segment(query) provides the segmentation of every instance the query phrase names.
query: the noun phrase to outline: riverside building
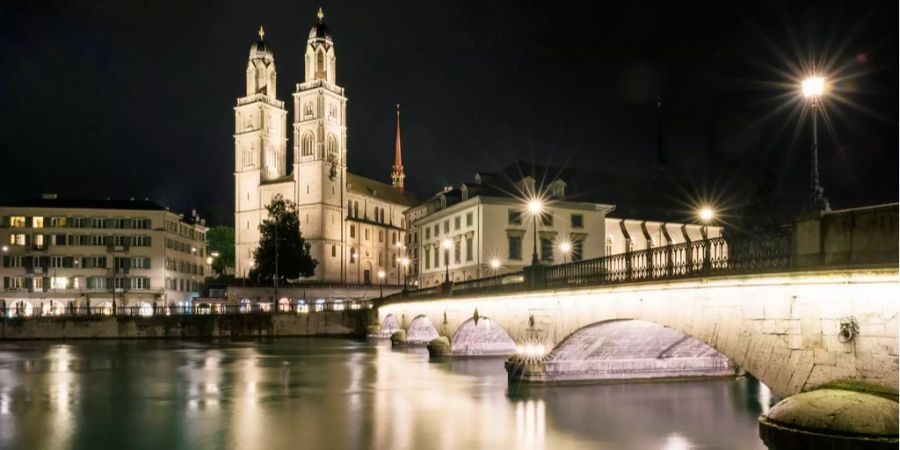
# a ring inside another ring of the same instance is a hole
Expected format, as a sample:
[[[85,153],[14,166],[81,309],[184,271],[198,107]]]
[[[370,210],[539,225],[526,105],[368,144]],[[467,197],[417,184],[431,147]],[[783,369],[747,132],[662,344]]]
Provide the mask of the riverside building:
[[[97,308],[111,313],[113,305],[134,308],[145,314],[152,314],[153,306],[186,307],[196,295],[207,271],[207,246],[205,221],[195,215],[185,217],[148,200],[88,200],[60,198],[55,195],[45,195],[38,199],[0,203],[0,230],[2,291],[0,302],[9,315],[30,315],[40,311],[45,315],[65,314],[71,308]]]

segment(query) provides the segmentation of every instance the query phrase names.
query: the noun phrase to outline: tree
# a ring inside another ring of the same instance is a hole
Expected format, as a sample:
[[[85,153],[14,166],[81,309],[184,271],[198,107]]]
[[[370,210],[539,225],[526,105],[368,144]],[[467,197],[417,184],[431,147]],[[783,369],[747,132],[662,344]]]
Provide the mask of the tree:
[[[775,228],[778,224],[777,213],[779,205],[779,198],[777,194],[778,178],[771,168],[758,165],[753,171],[754,175],[752,179],[748,201],[739,211],[740,226],[744,232],[760,231]]]
[[[234,267],[235,253],[235,248],[234,229],[226,226],[217,226],[210,229],[207,234],[208,243],[210,254],[217,252],[219,256],[213,258],[212,268],[216,273],[220,275],[226,272],[226,268]]]
[[[278,264],[277,269],[279,282],[314,275],[317,262],[309,256],[309,245],[305,243],[301,235],[297,205],[277,194],[266,208],[269,217],[258,227],[261,235],[259,246],[253,254],[255,264],[250,273],[250,278],[259,283],[270,283],[274,281],[276,270],[276,252]]]

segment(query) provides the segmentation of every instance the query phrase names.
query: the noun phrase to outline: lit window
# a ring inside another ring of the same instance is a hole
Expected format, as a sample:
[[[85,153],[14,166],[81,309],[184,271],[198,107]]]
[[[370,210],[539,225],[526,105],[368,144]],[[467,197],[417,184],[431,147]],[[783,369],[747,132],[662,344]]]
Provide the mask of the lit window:
[[[14,216],[10,217],[10,227],[15,228],[24,228],[25,226],[26,221],[24,216]]]
[[[44,226],[44,218],[40,216],[36,216],[32,218],[32,224],[33,228],[43,228]]]

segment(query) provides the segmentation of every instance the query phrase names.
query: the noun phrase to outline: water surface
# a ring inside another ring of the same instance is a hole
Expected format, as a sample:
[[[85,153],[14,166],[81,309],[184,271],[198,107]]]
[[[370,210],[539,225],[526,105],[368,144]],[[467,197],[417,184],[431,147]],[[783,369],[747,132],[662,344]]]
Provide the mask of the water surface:
[[[705,381],[601,385],[508,390],[502,359],[461,359],[430,363],[424,349],[393,350],[388,346],[341,339],[284,339],[258,342],[110,341],[0,343],[0,449],[208,449],[356,448],[369,449],[582,448],[587,449],[762,449],[755,419],[773,402],[766,388],[752,378]]]

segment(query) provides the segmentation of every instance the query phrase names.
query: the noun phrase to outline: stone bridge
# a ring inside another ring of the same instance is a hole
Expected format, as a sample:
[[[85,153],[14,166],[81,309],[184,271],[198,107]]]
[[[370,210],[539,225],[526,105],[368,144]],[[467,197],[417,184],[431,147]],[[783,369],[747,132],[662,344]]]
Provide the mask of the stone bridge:
[[[453,355],[523,354],[541,362],[527,376],[530,381],[553,381],[578,378],[560,367],[592,358],[606,361],[611,373],[631,378],[666,368],[639,366],[653,360],[678,365],[680,357],[709,359],[686,369],[706,369],[727,374],[727,369],[707,347],[724,355],[728,362],[746,370],[783,398],[837,380],[857,380],[896,392],[898,384],[898,272],[896,268],[838,269],[757,275],[744,275],[509,294],[498,294],[387,303],[378,308],[378,319],[387,327],[406,329],[409,343],[426,343],[439,335],[449,337]],[[701,375],[710,371],[681,371],[680,375]],[[600,354],[589,348],[604,340]]]

